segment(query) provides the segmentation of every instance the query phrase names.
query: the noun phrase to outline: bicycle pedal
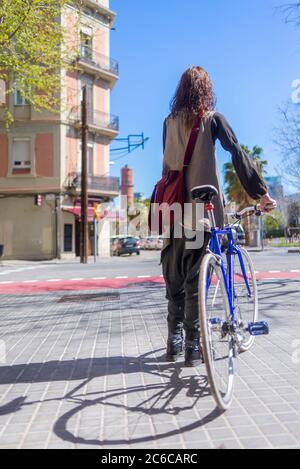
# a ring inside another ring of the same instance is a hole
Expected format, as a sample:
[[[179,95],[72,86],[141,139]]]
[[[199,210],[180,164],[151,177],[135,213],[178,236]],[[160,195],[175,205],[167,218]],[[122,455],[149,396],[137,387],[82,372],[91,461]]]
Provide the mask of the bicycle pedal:
[[[253,336],[268,335],[269,333],[269,326],[267,322],[265,321],[260,321],[262,322],[249,323],[248,326],[248,331],[252,337]]]
[[[221,325],[222,323],[222,319],[219,317],[214,317],[209,320],[209,321],[211,325]]]

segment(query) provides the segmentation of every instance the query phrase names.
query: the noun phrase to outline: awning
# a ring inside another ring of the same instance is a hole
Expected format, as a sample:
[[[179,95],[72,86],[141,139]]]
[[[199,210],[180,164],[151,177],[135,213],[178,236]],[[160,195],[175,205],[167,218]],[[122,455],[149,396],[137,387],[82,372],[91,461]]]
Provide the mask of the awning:
[[[125,217],[122,213],[115,211],[117,210],[113,210],[106,209],[103,213],[100,218],[100,220],[107,219],[105,220],[116,221],[121,221],[121,222],[125,221]],[[77,205],[74,207],[63,207],[62,210],[71,213],[80,219],[81,217],[81,206]],[[94,207],[89,206],[88,209],[88,219],[91,223],[94,219]]]
[[[64,208],[63,209],[63,210],[68,212],[71,213],[79,218],[81,218],[81,207],[79,206],[74,206],[76,207]],[[88,219],[89,221],[93,221],[94,217],[94,208],[92,207],[88,207]]]

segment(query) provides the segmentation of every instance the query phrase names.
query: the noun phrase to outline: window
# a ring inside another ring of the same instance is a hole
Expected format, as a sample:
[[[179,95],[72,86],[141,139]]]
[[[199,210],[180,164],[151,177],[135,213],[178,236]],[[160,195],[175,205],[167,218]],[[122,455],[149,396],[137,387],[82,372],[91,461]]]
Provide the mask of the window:
[[[81,31],[80,36],[80,54],[82,58],[92,59],[92,35],[86,31]]]
[[[71,224],[65,224],[64,227],[64,252],[72,252],[73,250],[73,225]]]
[[[16,87],[14,90],[14,105],[22,105],[20,106],[28,105],[29,103],[21,94],[19,90]]]
[[[21,94],[19,90],[15,90],[14,93],[14,105],[27,105],[28,103],[24,97]]]
[[[14,105],[18,106],[19,105],[23,106],[29,104],[27,100],[23,97],[18,88],[17,81],[16,77],[14,77],[14,90],[13,94],[14,98]]]
[[[30,168],[31,166],[31,139],[29,138],[14,138],[12,144],[12,152],[13,164],[13,168]]]

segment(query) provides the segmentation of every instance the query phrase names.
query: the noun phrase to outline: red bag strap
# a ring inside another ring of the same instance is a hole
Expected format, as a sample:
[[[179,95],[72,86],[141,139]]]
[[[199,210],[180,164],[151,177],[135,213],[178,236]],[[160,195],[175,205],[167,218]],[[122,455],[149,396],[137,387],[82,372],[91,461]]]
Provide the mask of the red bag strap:
[[[194,151],[199,132],[202,119],[200,115],[198,115],[195,121],[195,123],[192,129],[189,140],[186,150],[184,161],[183,170],[190,164]]]

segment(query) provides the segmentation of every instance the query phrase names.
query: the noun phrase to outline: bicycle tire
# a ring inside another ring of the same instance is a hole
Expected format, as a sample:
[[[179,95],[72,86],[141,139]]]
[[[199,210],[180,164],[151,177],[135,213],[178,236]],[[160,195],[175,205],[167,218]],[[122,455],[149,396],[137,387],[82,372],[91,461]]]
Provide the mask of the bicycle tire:
[[[243,282],[237,283],[236,278],[236,270],[235,273],[235,306],[237,307],[238,311],[239,322],[244,323],[244,330],[246,325],[251,322],[257,322],[259,313],[258,308],[258,288],[255,273],[254,266],[251,258],[248,252],[245,248],[241,247],[240,246],[240,250],[243,257],[249,282],[252,295],[252,301],[248,300],[249,310],[247,313],[246,308],[247,308],[246,299],[249,295],[246,289],[246,285],[245,281]],[[240,352],[245,352],[251,349],[254,343],[255,337],[248,334],[244,332],[245,338],[240,347]],[[238,264],[240,264],[239,259],[238,260]],[[242,288],[238,287],[242,286]]]
[[[221,268],[215,255],[211,253],[205,255],[200,267],[198,299],[200,331],[200,338],[204,360],[211,392],[219,409],[224,412],[230,407],[233,396],[234,374],[234,346],[232,338],[229,334],[222,340],[220,332],[215,333],[211,321],[212,317],[209,310],[210,293],[214,294],[213,299],[212,309],[220,308],[220,315],[223,311],[223,319],[228,322],[230,321],[230,307],[224,277]],[[210,287],[217,289],[221,287],[220,294],[220,298],[216,301],[216,295],[213,291],[209,292]],[[224,346],[219,354],[216,353],[215,342],[222,343]],[[220,373],[217,368],[218,364],[224,366],[224,377],[219,375]],[[210,275],[212,281],[214,279],[213,272],[215,272],[215,282],[211,281],[207,289],[207,280]],[[214,283],[217,285],[215,288]]]

